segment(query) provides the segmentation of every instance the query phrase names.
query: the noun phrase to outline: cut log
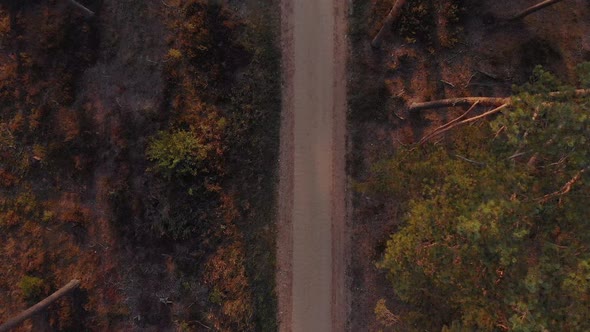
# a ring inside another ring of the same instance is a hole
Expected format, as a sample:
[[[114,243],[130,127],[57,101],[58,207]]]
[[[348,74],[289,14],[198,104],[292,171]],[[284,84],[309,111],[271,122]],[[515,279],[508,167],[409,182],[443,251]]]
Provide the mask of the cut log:
[[[95,14],[94,12],[89,9],[78,2],[74,0],[68,0],[71,4],[80,9],[88,16],[94,16]]]
[[[34,305],[17,316],[13,318],[8,320],[0,326],[0,332],[7,332],[16,327],[24,321],[34,315],[45,309],[57,300],[63,296],[71,292],[75,289],[79,287],[81,281],[77,280],[72,280],[66,285],[55,292],[46,298]]]
[[[385,19],[381,28],[378,33],[374,38],[371,43],[372,47],[379,48],[386,33],[391,27],[396,20],[397,20],[401,13],[403,6],[406,4],[407,0],[397,0],[390,11]]]
[[[542,9],[560,2],[564,0],[547,0],[542,2],[541,2],[526,9],[520,13],[509,19],[509,21],[514,21],[519,20],[533,13]]]

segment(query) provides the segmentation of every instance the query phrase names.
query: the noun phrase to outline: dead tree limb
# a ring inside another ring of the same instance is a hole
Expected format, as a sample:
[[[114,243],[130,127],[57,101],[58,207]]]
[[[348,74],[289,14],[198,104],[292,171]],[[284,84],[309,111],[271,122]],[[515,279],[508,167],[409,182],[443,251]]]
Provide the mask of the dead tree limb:
[[[590,169],[590,167],[587,167],[577,172],[575,176],[571,179],[559,190],[555,192],[546,195],[537,200],[541,202],[541,203],[545,203],[552,199],[556,197],[562,196],[570,192],[574,184],[576,184],[580,179],[584,173]]]
[[[57,300],[63,296],[78,288],[80,284],[80,280],[72,280],[66,285],[55,292],[43,300],[34,305],[21,313],[17,316],[13,318],[8,320],[0,326],[0,332],[7,332],[12,329],[16,327],[24,321],[34,315],[45,309]]]
[[[461,120],[465,117],[474,109],[475,109],[478,104],[478,102],[476,102],[465,112],[460,116],[435,129],[435,130],[421,139],[420,144],[427,141],[428,140],[432,137],[437,135],[440,132],[444,130],[448,127]]]
[[[463,124],[475,121],[499,112],[510,105],[509,103],[505,103],[491,110],[465,120],[459,122],[450,127],[447,127],[446,130],[448,130],[452,128],[453,127]]]
[[[388,29],[392,29],[390,28],[400,15],[403,7],[406,4],[407,0],[397,0],[390,11],[385,19],[381,28],[378,33],[374,38],[371,43],[372,47],[376,48],[380,47],[383,39]]]
[[[88,16],[90,17],[95,15],[95,13],[89,9],[78,2],[74,0],[68,0],[71,4],[80,9]]]
[[[520,13],[509,19],[509,21],[514,21],[519,20],[533,13],[542,9],[560,2],[564,0],[547,0],[541,2],[526,9]]]
[[[431,138],[441,134],[450,130],[460,125],[472,122],[499,112],[510,105],[509,103],[505,103],[491,110],[470,118],[457,122],[455,122],[451,125],[447,125],[443,126],[442,125],[443,129],[432,133],[427,136],[420,141],[419,144],[423,144]]]
[[[428,109],[434,109],[450,107],[459,106],[469,106],[477,103],[481,106],[498,106],[503,104],[510,103],[510,98],[494,97],[463,97],[461,98],[455,98],[438,100],[427,102],[418,103],[414,103],[409,106],[409,111],[418,111]]]

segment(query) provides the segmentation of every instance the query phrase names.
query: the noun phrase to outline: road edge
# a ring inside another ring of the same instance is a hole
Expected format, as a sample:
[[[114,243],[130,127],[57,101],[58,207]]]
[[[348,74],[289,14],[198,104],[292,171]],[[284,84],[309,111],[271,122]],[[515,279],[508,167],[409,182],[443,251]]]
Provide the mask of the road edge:
[[[292,277],[293,239],[292,222],[294,175],[294,127],[293,98],[294,92],[293,82],[290,76],[294,71],[293,59],[294,55],[293,42],[293,24],[291,20],[293,11],[292,0],[280,0],[280,24],[281,32],[280,36],[281,54],[281,83],[282,87],[279,167],[277,236],[276,247],[277,252],[276,256],[277,264],[276,281],[278,304],[278,323],[280,332],[291,332],[292,310]]]
[[[348,321],[350,308],[350,283],[348,277],[350,254],[349,210],[350,206],[349,191],[349,181],[346,173],[347,147],[347,108],[348,102],[347,77],[347,66],[349,53],[347,33],[348,29],[348,11],[349,1],[333,0],[334,12],[334,78],[333,141],[333,156],[332,165],[333,169],[332,208],[332,323],[333,331],[348,331],[349,327]]]

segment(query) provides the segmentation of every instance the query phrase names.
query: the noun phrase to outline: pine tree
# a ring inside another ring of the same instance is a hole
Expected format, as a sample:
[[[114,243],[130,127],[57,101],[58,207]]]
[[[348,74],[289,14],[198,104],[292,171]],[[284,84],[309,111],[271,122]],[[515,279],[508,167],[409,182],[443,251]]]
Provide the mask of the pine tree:
[[[388,241],[383,258],[377,265],[387,271],[395,293],[411,309],[393,313],[404,323],[422,330],[452,330],[579,331],[590,330],[590,235],[590,205],[586,201],[590,194],[590,162],[588,144],[590,137],[590,96],[576,94],[574,86],[562,84],[552,75],[537,67],[531,82],[518,89],[508,108],[490,122],[483,120],[451,133],[444,144],[427,144],[410,149],[401,149],[395,157],[375,165],[372,177],[358,187],[373,194],[391,197],[404,204],[403,226]],[[590,62],[579,66],[581,88],[590,88]]]

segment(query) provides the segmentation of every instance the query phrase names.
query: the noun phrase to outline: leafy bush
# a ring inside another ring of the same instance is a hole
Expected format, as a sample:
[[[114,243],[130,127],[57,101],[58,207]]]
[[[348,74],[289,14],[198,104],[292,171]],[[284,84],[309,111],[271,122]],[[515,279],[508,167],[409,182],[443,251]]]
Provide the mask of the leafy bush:
[[[208,172],[206,161],[211,154],[213,147],[205,142],[203,138],[199,137],[193,132],[182,130],[171,132],[161,132],[154,138],[150,142],[147,149],[147,156],[149,160],[155,162],[154,170],[168,177],[175,175],[183,176],[186,175],[196,176],[203,172]]]

